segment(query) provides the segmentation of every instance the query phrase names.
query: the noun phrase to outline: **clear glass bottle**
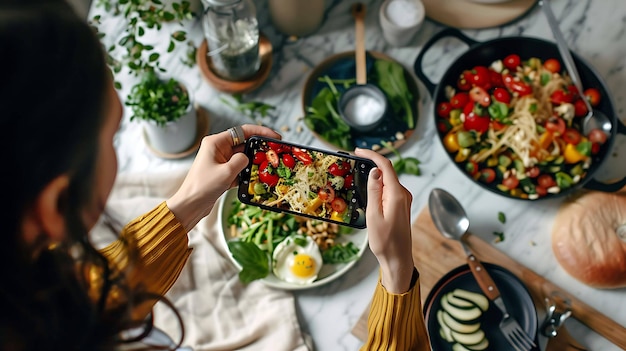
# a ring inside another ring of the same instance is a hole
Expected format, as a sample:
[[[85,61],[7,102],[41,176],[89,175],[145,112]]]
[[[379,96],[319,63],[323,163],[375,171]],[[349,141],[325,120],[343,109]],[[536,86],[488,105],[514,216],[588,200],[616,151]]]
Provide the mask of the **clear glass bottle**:
[[[255,5],[251,0],[205,0],[206,7],[203,23],[204,34],[208,44],[209,50],[207,54],[210,58],[214,69],[217,74],[228,80],[244,80],[254,75],[260,67],[259,40],[259,31]]]

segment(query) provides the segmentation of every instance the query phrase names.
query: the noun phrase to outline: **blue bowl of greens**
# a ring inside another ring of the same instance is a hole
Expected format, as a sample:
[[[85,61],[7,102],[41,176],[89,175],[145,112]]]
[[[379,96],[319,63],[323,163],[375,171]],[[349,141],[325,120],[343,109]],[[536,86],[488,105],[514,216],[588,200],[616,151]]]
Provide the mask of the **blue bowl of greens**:
[[[356,66],[354,50],[331,56],[316,67],[309,76],[305,85],[302,98],[305,125],[321,140],[332,147],[351,152],[356,147],[371,149],[385,154],[392,151],[382,145],[387,142],[396,149],[410,137],[417,124],[419,93],[417,84],[410,71],[391,58],[381,53],[368,51],[366,57],[368,83],[377,86],[386,96],[390,110],[384,121],[372,130],[364,131],[349,126],[340,116],[338,104],[343,93],[356,84]]]

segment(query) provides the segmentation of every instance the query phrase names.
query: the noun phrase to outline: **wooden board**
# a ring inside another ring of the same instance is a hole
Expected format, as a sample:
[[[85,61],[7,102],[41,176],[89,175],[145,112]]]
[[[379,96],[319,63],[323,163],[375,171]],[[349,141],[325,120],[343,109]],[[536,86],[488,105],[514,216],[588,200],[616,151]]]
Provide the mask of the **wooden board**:
[[[612,320],[571,294],[519,263],[477,236],[469,234],[464,237],[467,245],[481,261],[497,264],[509,270],[525,283],[531,294],[537,306],[545,307],[544,298],[555,293],[570,301],[572,312],[572,316],[622,349],[626,349],[626,328]],[[420,273],[421,295],[423,303],[433,287],[443,276],[451,270],[466,263],[464,251],[459,244],[442,236],[436,228],[426,207],[421,212],[412,226],[412,243],[414,262]],[[367,325],[369,306],[353,327],[352,334],[364,341],[367,336]]]

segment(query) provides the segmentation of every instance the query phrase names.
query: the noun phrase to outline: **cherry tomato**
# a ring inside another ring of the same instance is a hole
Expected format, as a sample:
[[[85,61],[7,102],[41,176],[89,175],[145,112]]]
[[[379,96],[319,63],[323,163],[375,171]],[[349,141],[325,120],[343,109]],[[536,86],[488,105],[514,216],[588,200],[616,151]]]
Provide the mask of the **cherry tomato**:
[[[483,66],[477,66],[473,68],[473,74],[471,82],[472,83],[476,86],[478,86],[487,89],[490,87],[491,83],[489,71],[487,67]]]
[[[347,204],[343,198],[337,197],[331,202],[331,208],[335,211],[341,213],[345,211],[347,207]]]
[[[550,99],[553,104],[559,105],[565,103],[572,103],[573,99],[573,96],[567,91],[560,89],[555,91],[551,94]]]
[[[437,129],[442,133],[446,133],[450,128],[451,127],[450,122],[449,122],[445,119],[438,119],[437,124]]]
[[[490,118],[487,116],[479,116],[472,112],[466,116],[463,125],[466,130],[474,130],[481,133],[484,133],[488,131],[490,124]]]
[[[262,162],[259,168],[259,180],[264,183],[270,186],[271,187],[276,186],[279,180],[279,176],[272,171],[274,170],[269,168],[269,162],[266,160]]]
[[[471,89],[472,85],[472,72],[468,70],[467,70],[462,73],[457,82],[457,87],[462,91],[467,91]]]
[[[526,174],[531,178],[536,178],[540,173],[540,169],[536,166],[534,166],[527,169]]]
[[[556,183],[552,176],[548,174],[542,174],[542,175],[538,177],[537,181],[538,185],[546,189],[548,189],[556,185]]]
[[[462,108],[464,108],[467,103],[468,101],[469,103],[469,97],[468,93],[464,92],[459,92],[454,95],[450,100],[450,104],[453,109]]]
[[[511,55],[506,56],[503,61],[504,66],[510,70],[514,71],[521,63],[521,59],[519,55],[515,54],[511,54]]]
[[[480,177],[479,179],[486,183],[490,183],[494,181],[496,177],[496,175],[495,171],[491,168],[485,168],[480,171]]]
[[[267,159],[266,156],[265,152],[259,151],[257,151],[254,155],[254,157],[252,163],[258,165],[260,165],[263,161]]]
[[[491,127],[496,131],[498,131],[503,129],[507,126],[499,121],[493,120],[489,123],[491,123]]]
[[[601,97],[601,95],[598,89],[594,88],[589,88],[584,91],[584,95],[588,100],[592,106],[596,106],[600,103]]]
[[[579,94],[578,90],[575,85],[571,84],[567,86],[567,91],[572,95],[573,101],[574,101],[580,97]]]
[[[601,130],[597,128],[595,128],[590,131],[588,136],[589,140],[593,143],[604,144],[608,138],[606,134]]]
[[[335,191],[333,187],[329,184],[326,185],[318,190],[318,196],[323,202],[328,203],[332,202],[335,198]]]
[[[345,178],[344,180],[344,184],[343,188],[345,189],[349,189],[353,187],[354,180],[354,176],[353,174],[348,174]]]
[[[588,114],[588,110],[585,103],[582,99],[578,98],[574,103],[574,113],[576,117],[582,117]]]
[[[491,85],[495,87],[503,87],[504,85],[502,74],[492,70],[489,70]]]
[[[290,154],[283,154],[282,157],[283,164],[287,167],[291,169],[293,169],[295,166],[296,161],[295,161],[294,157]]]
[[[474,161],[468,161],[465,166],[465,170],[468,171],[466,172],[472,176],[476,175],[479,171],[479,167],[477,163]]]
[[[591,150],[591,154],[594,155],[595,155],[600,151],[601,145],[597,143],[592,143]]]
[[[476,102],[485,107],[489,106],[491,102],[491,99],[489,95],[486,91],[485,89],[480,86],[475,86],[470,90],[469,95],[469,96],[471,100]]]
[[[565,142],[569,144],[577,145],[581,140],[582,136],[581,135],[576,129],[572,128],[567,128],[565,132],[563,133],[562,137]]]
[[[305,165],[311,164],[312,162],[312,158],[310,154],[306,151],[300,148],[294,147],[291,149],[293,156],[300,161]]]
[[[349,163],[339,160],[336,162],[329,166],[328,171],[331,175],[336,176],[344,177],[345,176],[351,171],[351,167]]]
[[[543,65],[546,69],[552,73],[559,73],[561,70],[561,63],[557,59],[551,58],[545,61]]]
[[[555,116],[551,116],[546,123],[545,128],[549,131],[553,133],[559,133],[557,134],[562,135],[565,133],[566,127],[565,121],[561,118]]]
[[[547,189],[545,187],[538,185],[536,186],[535,187],[535,191],[539,196],[543,196],[547,195]]]
[[[266,152],[266,158],[274,168],[277,168],[279,165],[279,158],[277,154],[277,152],[272,149],[271,149]]]
[[[437,113],[440,117],[444,117],[445,118],[449,116],[450,112],[452,109],[451,103],[445,101],[440,103],[437,106]]]
[[[510,175],[510,176],[504,179],[503,178],[502,185],[506,187],[510,190],[517,188],[518,184],[519,186],[519,181],[517,177],[513,175]]]
[[[267,143],[270,149],[275,151],[278,154],[288,151],[289,146],[285,145],[281,143],[273,142],[269,142]]]
[[[495,100],[502,103],[509,104],[511,100],[511,96],[509,92],[505,89],[500,87],[498,87],[494,89],[493,94]]]
[[[532,87],[509,74],[504,74],[503,79],[505,87],[511,91],[518,93],[519,97],[528,95],[532,93]]]

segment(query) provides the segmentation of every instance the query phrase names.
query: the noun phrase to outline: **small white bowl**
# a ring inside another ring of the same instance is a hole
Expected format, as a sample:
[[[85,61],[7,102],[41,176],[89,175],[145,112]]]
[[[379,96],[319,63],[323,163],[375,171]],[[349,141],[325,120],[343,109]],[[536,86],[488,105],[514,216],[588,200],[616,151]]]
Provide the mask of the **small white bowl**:
[[[404,46],[408,45],[424,21],[425,15],[425,9],[421,0],[385,0],[380,8],[379,15],[380,25],[382,29],[383,36],[388,43],[394,46]]]

